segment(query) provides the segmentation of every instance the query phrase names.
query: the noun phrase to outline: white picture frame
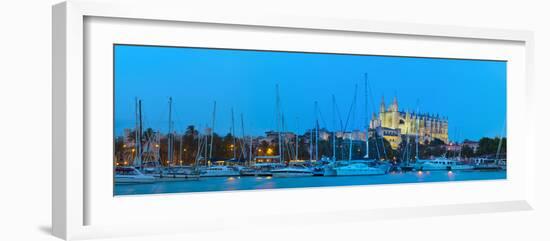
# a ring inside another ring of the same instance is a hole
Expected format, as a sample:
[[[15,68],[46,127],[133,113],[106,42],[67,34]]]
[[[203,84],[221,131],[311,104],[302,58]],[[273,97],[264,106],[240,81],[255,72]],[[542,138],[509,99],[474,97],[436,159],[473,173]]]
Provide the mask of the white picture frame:
[[[260,220],[257,225],[274,223],[299,224],[303,222],[339,222],[347,220],[379,219],[385,217],[413,217],[532,209],[534,198],[534,177],[536,161],[534,155],[534,137],[531,128],[519,132],[518,126],[532,126],[527,118],[530,114],[533,66],[533,34],[528,31],[490,29],[338,19],[323,19],[259,14],[241,15],[211,15],[206,12],[186,8],[184,3],[159,1],[144,3],[78,1],[74,0],[53,6],[53,170],[52,219],[53,234],[64,239],[76,239],[111,236],[173,232],[172,222],[187,223],[186,228],[179,228],[178,232],[203,230],[208,222],[209,229],[226,227],[234,225],[223,221],[223,215],[238,215],[232,219],[244,221],[251,213],[218,212],[217,216],[201,219],[199,214],[222,198],[238,204],[242,199],[260,201],[284,199],[285,195],[292,195],[302,199],[312,196],[324,197],[334,194],[332,188],[284,190],[274,190],[258,192],[230,192],[199,194],[156,195],[120,198],[107,197],[101,190],[100,184],[91,185],[89,178],[93,179],[95,174],[86,174],[90,169],[105,170],[85,160],[93,146],[85,140],[90,133],[90,118],[102,118],[98,115],[90,116],[96,104],[88,102],[95,97],[87,91],[99,87],[86,82],[86,69],[91,67],[86,55],[90,53],[86,48],[86,34],[103,32],[86,29],[86,19],[105,18],[132,22],[155,31],[155,24],[203,24],[223,27],[226,32],[234,28],[275,29],[279,32],[289,31],[314,32],[318,35],[334,33],[357,34],[372,34],[397,38],[423,38],[436,41],[449,41],[458,44],[462,42],[475,41],[490,49],[490,45],[498,42],[515,46],[509,55],[503,54],[500,58],[517,63],[517,70],[508,81],[508,111],[510,144],[510,158],[521,157],[522,161],[509,166],[513,176],[504,182],[473,182],[453,184],[440,184],[399,186],[346,187],[337,189],[341,198],[333,199],[337,203],[361,195],[376,192],[386,195],[395,195],[420,192],[446,193],[450,186],[465,194],[464,198],[449,197],[439,202],[423,202],[419,199],[408,202],[396,202],[386,203],[371,201],[372,208],[359,208],[360,203],[349,203],[348,208],[321,210],[321,204],[312,206],[307,210],[289,210],[292,204],[283,202],[280,206],[257,215],[270,218]],[[138,207],[143,208],[142,215],[158,223],[145,230],[123,216]],[[174,217],[158,214],[159,210],[175,207],[185,201],[196,205],[194,213],[188,210],[186,219],[180,219],[178,213],[186,211],[184,206],[172,212]],[[135,38],[124,41],[154,44],[164,40]],[[93,41],[114,41],[107,33],[101,38],[92,38]],[[470,193],[487,193],[487,198],[473,196],[466,190],[474,190]],[[113,210],[113,206],[122,203],[129,207]],[[449,51],[448,56],[460,56],[461,53]],[[502,188],[510,188],[510,194],[502,194]],[[113,216],[111,223],[106,220],[110,212]],[[91,221],[90,216],[102,217]],[[393,55],[400,55],[399,49]],[[107,176],[113,173],[97,174]],[[148,21],[154,24],[145,26]],[[146,207],[144,203],[154,204]],[[443,54],[434,52],[434,56]],[[153,6],[157,11],[150,11]]]

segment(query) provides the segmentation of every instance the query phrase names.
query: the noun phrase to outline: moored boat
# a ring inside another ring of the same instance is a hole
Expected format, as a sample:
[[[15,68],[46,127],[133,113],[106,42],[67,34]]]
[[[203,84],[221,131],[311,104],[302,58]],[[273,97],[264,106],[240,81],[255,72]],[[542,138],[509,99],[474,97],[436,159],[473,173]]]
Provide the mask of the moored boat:
[[[337,176],[351,176],[372,175],[381,175],[386,174],[385,170],[381,168],[373,166],[371,166],[366,162],[362,160],[358,161],[350,161],[350,164],[334,168],[334,172],[335,171]]]
[[[158,173],[153,175],[160,181],[179,181],[194,180],[198,180],[200,176],[198,171],[193,167],[189,166],[173,166],[165,168],[164,168]]]
[[[115,168],[115,184],[139,184],[152,183],[156,181],[155,177],[149,175],[145,175],[135,168],[131,166],[121,166]]]
[[[200,170],[200,177],[220,177],[239,176],[240,172],[236,169],[232,167],[221,165],[219,166],[215,166],[205,167]]]
[[[499,165],[499,160],[486,158],[478,158],[473,160],[475,170],[499,170],[503,169],[501,165]]]
[[[296,165],[298,166],[291,166],[283,168],[277,169],[271,171],[273,177],[300,177],[313,176],[313,171],[310,169],[304,166],[300,166]]]
[[[415,168],[416,170],[423,171],[452,170],[473,170],[475,166],[460,163],[456,160],[449,159],[444,157],[440,157],[433,160],[425,160],[421,162],[418,162],[418,164]]]
[[[278,163],[256,163],[250,167],[242,169],[240,172],[242,176],[270,176],[272,175],[271,171],[276,169],[280,169],[286,167],[282,164]]]

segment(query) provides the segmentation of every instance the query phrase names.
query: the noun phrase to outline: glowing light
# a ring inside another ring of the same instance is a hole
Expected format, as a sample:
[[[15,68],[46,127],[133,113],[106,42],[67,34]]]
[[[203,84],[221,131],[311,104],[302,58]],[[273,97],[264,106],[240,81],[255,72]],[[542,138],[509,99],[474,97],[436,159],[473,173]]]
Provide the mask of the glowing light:
[[[272,154],[273,153],[273,149],[269,148],[267,150],[267,154]]]
[[[271,179],[272,177],[271,176],[267,176],[266,179]]]
[[[453,173],[450,169],[448,172],[448,175],[453,175]]]
[[[132,148],[132,152],[135,152],[135,150],[136,149]]]
[[[158,148],[159,146],[159,144],[157,144],[154,146]]]
[[[421,170],[417,172],[418,175],[422,175],[423,173]]]
[[[231,181],[235,179],[234,177],[229,177],[228,180],[232,180]]]
[[[128,146],[125,144],[122,146],[125,148]]]

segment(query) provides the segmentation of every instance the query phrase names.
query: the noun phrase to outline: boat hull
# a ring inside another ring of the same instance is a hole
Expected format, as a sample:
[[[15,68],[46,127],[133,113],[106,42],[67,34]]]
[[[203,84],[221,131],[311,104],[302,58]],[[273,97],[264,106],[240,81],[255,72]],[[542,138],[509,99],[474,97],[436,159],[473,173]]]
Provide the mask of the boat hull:
[[[281,178],[286,177],[306,177],[313,176],[313,173],[272,173],[272,176],[275,177]]]
[[[360,176],[379,175],[383,175],[386,173],[382,170],[354,170],[342,169],[338,169],[334,172],[336,172],[336,176]]]
[[[125,177],[115,177],[115,183],[118,184],[148,184],[153,183],[157,180],[154,178],[143,178]]]
[[[245,172],[241,172],[241,176],[272,176],[272,174],[271,172],[263,171],[247,171]]]
[[[156,177],[158,181],[188,181],[197,180],[201,177],[199,175],[183,174],[165,174],[161,175],[155,176]]]

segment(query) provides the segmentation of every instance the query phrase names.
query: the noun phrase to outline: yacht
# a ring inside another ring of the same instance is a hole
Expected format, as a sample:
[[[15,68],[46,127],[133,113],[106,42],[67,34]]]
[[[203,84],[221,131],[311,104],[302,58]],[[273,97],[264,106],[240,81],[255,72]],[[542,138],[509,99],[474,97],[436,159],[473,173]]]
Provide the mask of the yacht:
[[[336,166],[336,162],[332,162],[330,163],[325,165],[324,168],[323,172],[323,176],[336,176],[336,169],[335,171]]]
[[[236,169],[232,167],[221,165],[219,166],[212,166],[203,168],[200,172],[200,177],[222,177],[235,176],[239,176],[240,174],[239,170]]]
[[[272,176],[271,170],[280,169],[286,167],[282,164],[278,163],[256,163],[250,167],[244,168],[240,170],[241,175],[244,176]]]
[[[338,167],[335,167],[334,170],[335,171],[337,176],[350,176],[371,175],[382,175],[386,173],[386,171],[382,168],[377,167],[369,165],[370,164],[366,161],[360,160],[362,161],[350,161],[350,164]]]
[[[189,166],[173,166],[162,169],[159,173],[152,175],[156,177],[161,181],[175,181],[194,180],[198,180],[200,176],[198,171],[193,167]]]
[[[304,166],[298,165],[294,166],[291,166],[283,168],[277,169],[271,171],[273,177],[298,177],[313,176],[313,171],[310,169]]]
[[[479,170],[497,170],[502,169],[502,166],[499,165],[499,160],[486,158],[477,158],[473,160],[474,165],[474,169]]]
[[[465,164],[461,164],[456,160],[448,159],[444,157],[440,157],[433,160],[426,160],[418,163],[416,167],[416,169],[421,171],[436,170],[470,170],[474,169],[474,166],[469,165]]]
[[[145,175],[135,168],[131,166],[123,166],[121,167],[116,167],[115,170],[115,183],[118,184],[136,184],[151,183],[155,182],[155,177],[149,175]]]

